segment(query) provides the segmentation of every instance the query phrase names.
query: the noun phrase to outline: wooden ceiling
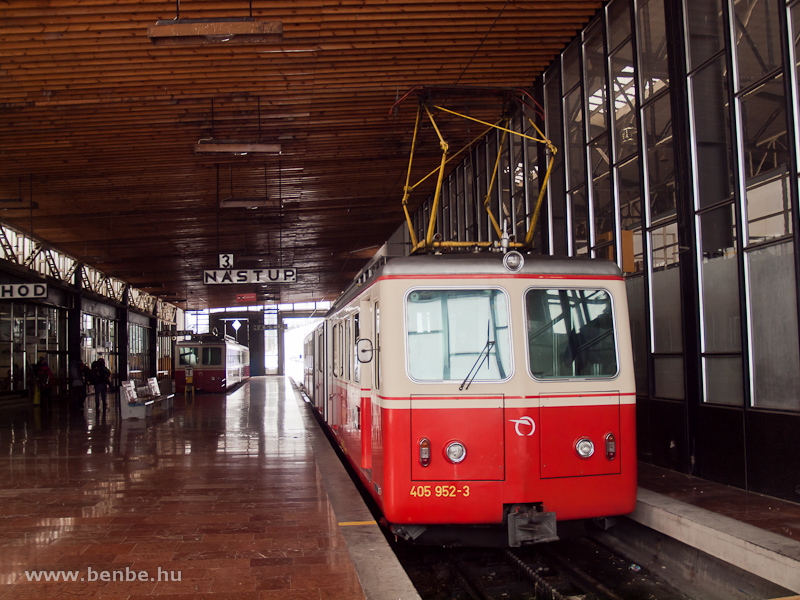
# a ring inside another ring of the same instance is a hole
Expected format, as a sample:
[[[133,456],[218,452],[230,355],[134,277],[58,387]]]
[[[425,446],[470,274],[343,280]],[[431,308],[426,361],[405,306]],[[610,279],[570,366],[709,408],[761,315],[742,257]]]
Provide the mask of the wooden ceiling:
[[[237,294],[257,292],[259,301],[300,302],[335,298],[380,244],[403,223],[401,202],[417,107],[414,93],[392,111],[396,101],[416,86],[450,87],[527,88],[603,4],[590,0],[425,0],[185,0],[181,3],[150,0],[0,0],[0,220],[86,263],[186,309],[237,305]],[[297,283],[266,285],[204,285],[202,271],[217,268],[219,253],[234,253],[236,268],[296,267]],[[199,140],[280,145],[280,154],[214,155],[194,151]],[[245,28],[266,22],[273,33],[255,43],[215,34],[213,21],[239,19]],[[497,98],[461,94],[444,98],[453,107],[498,118],[504,108]],[[413,168],[420,176],[438,165],[441,153],[433,130],[425,125]],[[201,35],[180,45],[156,44],[147,31],[158,23],[198,28]],[[478,130],[443,118],[443,133],[454,148]],[[409,200],[413,209],[433,191],[422,185]],[[226,207],[229,200],[262,205],[258,208]]]

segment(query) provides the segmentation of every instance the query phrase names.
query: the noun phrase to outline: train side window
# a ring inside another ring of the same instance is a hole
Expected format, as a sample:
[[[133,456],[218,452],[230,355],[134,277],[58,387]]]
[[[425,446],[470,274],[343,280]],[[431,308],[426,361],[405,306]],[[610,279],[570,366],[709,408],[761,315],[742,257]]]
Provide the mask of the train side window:
[[[417,381],[476,381],[496,381],[506,379],[511,373],[510,339],[507,294],[500,289],[415,289],[406,296],[407,362],[410,376]]]
[[[191,347],[181,346],[179,349],[179,365],[184,366],[191,366],[199,364],[199,348],[195,346]]]
[[[342,378],[344,370],[343,365],[342,348],[344,332],[344,322],[336,324],[335,328],[334,347],[335,360],[334,363],[334,375]]]
[[[317,348],[317,367],[319,372],[323,372],[324,351],[323,338],[323,334],[321,330],[317,338],[318,345]]]
[[[202,354],[202,365],[212,365],[219,366],[223,364],[222,359],[222,348],[218,347],[204,347]]]
[[[342,377],[344,376],[344,357],[343,353],[344,343],[344,331],[345,323],[341,322],[339,325],[339,346],[338,351],[339,357],[337,361],[339,366],[339,376]]]
[[[374,378],[373,385],[375,389],[380,389],[380,381],[381,383],[380,374],[380,314],[379,303],[376,301],[374,305],[374,317],[375,321],[374,326],[375,343],[374,350],[374,357],[373,362],[375,371],[374,372]]]
[[[611,297],[607,291],[596,289],[531,289],[526,293],[527,333],[530,372],[535,378],[544,379],[579,377],[613,377],[617,375],[618,368]]]
[[[355,313],[353,317],[353,343],[351,347],[350,361],[353,366],[353,382],[360,382],[360,363],[357,358],[357,353],[356,344],[360,336],[359,317],[359,313]]]
[[[333,330],[333,338],[332,343],[333,348],[332,365],[332,370],[334,377],[339,375],[338,369],[339,355],[338,339],[339,341],[339,325],[334,323]]]
[[[351,378],[351,362],[350,358],[352,354],[351,349],[351,320],[349,317],[346,321],[345,330],[344,350],[345,370],[345,376],[349,381]]]

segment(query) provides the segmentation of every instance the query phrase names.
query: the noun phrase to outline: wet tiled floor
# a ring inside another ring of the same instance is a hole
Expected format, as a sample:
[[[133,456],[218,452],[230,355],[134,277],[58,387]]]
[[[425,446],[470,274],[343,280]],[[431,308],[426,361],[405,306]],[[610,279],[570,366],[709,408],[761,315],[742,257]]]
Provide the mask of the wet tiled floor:
[[[753,493],[678,473],[643,463],[639,463],[639,485],[644,488],[675,499],[731,518],[800,542],[800,504]]]
[[[255,378],[229,395],[199,395],[188,406],[180,395],[171,411],[142,421],[122,420],[111,410],[104,414],[71,414],[61,405],[48,409],[0,408],[0,600],[89,597],[132,600],[156,595],[166,599],[223,599],[350,600],[364,597],[307,440],[300,410],[292,396],[291,384],[285,378]],[[44,581],[46,577],[61,576],[61,581]]]

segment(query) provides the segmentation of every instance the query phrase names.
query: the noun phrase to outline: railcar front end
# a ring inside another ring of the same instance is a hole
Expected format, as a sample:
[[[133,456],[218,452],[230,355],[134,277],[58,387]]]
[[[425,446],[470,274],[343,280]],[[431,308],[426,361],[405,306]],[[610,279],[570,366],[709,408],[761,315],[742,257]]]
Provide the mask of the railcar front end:
[[[501,255],[431,256],[394,259],[376,271],[369,281],[336,303],[326,323],[331,345],[328,423],[397,536],[423,543],[451,544],[466,543],[517,545],[557,539],[557,522],[625,514],[634,510],[636,491],[635,392],[625,289],[620,271],[608,261],[523,259],[518,268],[509,267]]]
[[[192,372],[192,384],[195,390],[210,392],[223,392],[250,377],[249,349],[230,338],[223,338],[210,334],[200,334],[176,343],[177,361],[175,371],[176,391],[185,392],[187,385],[187,371]]]

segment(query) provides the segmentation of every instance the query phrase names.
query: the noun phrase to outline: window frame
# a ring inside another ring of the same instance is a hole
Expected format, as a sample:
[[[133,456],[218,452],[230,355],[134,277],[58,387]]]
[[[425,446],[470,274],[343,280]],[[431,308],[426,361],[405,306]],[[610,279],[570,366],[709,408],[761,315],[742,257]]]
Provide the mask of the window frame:
[[[404,342],[403,349],[406,374],[408,380],[418,384],[439,384],[450,385],[462,383],[463,378],[449,379],[419,379],[412,376],[409,358],[409,333],[407,313],[408,300],[411,293],[418,291],[487,291],[492,290],[499,291],[505,299],[507,323],[506,329],[508,333],[508,346],[507,350],[508,356],[507,373],[504,378],[490,379],[474,379],[471,384],[489,384],[494,385],[509,381],[513,378],[515,373],[513,324],[511,298],[510,292],[505,288],[499,285],[482,286],[478,285],[458,285],[454,286],[440,285],[419,285],[410,287],[405,292],[402,303],[403,323],[403,334]]]
[[[608,382],[617,380],[622,374],[622,367],[620,354],[619,331],[615,296],[608,287],[600,286],[590,288],[583,286],[537,286],[533,285],[528,287],[523,291],[521,299],[525,344],[525,359],[527,374],[537,383],[573,382],[578,381],[601,381]],[[529,319],[528,314],[527,295],[533,290],[544,291],[551,290],[605,292],[609,298],[613,325],[614,348],[616,367],[615,375],[552,377],[535,377],[531,369],[530,344],[529,344],[527,327]]]

